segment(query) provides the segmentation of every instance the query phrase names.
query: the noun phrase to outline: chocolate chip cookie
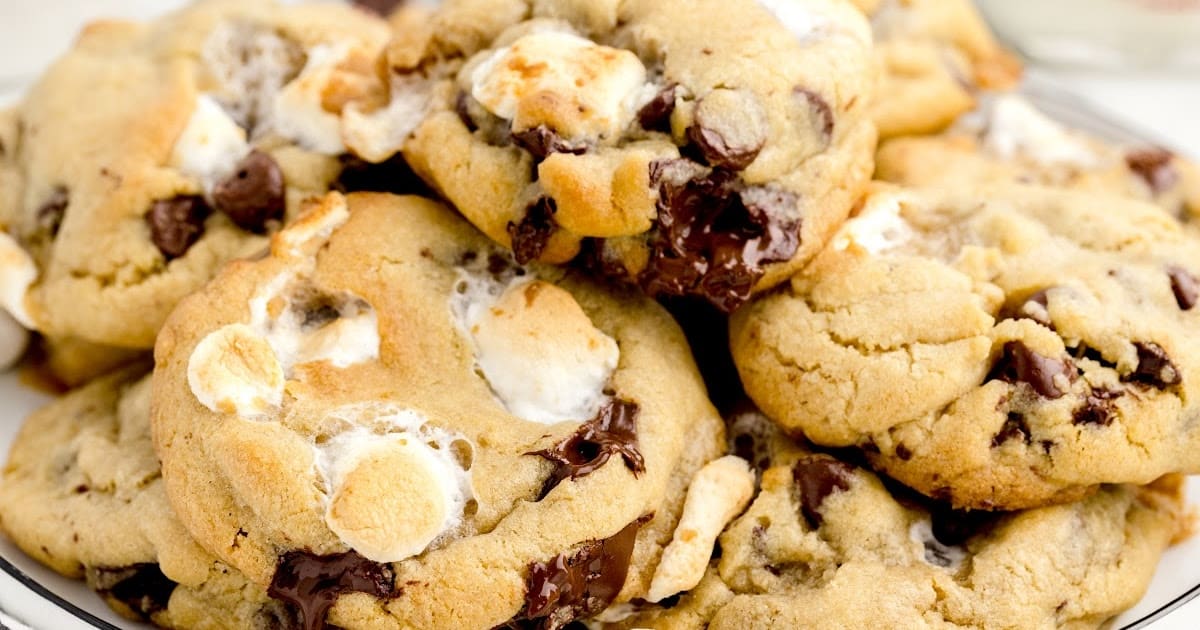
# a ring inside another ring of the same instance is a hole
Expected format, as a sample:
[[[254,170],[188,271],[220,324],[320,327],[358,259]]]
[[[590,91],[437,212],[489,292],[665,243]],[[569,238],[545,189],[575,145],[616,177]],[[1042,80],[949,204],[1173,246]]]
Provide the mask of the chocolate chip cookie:
[[[26,421],[12,447],[0,484],[0,529],[31,557],[69,578],[83,579],[117,612],[131,619],[173,628],[295,627],[298,614],[195,545],[169,507],[150,435],[149,414],[151,386],[144,367],[135,367],[105,377],[42,408]]]
[[[87,25],[70,51],[50,67],[15,111],[0,117],[0,219],[7,231],[0,238],[0,303],[27,326],[52,337],[81,339],[104,345],[149,349],[158,328],[178,300],[200,286],[227,260],[265,248],[267,235],[295,212],[301,199],[336,186],[349,150],[342,138],[342,112],[348,103],[369,100],[383,91],[375,66],[391,33],[387,23],[362,11],[334,4],[281,7],[272,3],[216,0],[200,3],[150,23],[102,21]]]
[[[1106,193],[1154,202],[1186,222],[1200,215],[1200,167],[1164,149],[1150,146],[1120,146],[1069,128],[1049,118],[1020,94],[996,93],[982,100],[978,109],[961,117],[952,128],[936,136],[895,138],[882,144],[877,152],[877,178],[905,185],[919,186],[1012,183],[1035,183],[1050,186]]]
[[[722,425],[706,394],[680,331],[661,308],[635,291],[608,291],[566,269],[521,265],[445,207],[417,197],[332,193],[273,238],[270,254],[258,261],[234,261],[204,290],[186,299],[166,323],[156,347],[153,426],[169,497],[185,525],[205,549],[303,610],[306,622],[350,627],[386,623],[415,627],[491,627],[509,622],[551,628],[645,594],[664,564],[663,589],[691,578],[694,543],[661,561],[684,514],[684,493],[694,474],[723,451]],[[335,591],[295,585],[304,575],[339,575],[347,565],[367,576],[387,576],[386,588],[338,597]]]
[[[769,417],[821,445],[862,448],[877,466],[908,486],[961,508],[1014,509],[1079,499],[1106,483],[1147,483],[1168,472],[1200,472],[1200,433],[1194,389],[1200,386],[1200,341],[1193,332],[1200,323],[1200,247],[1169,215],[1152,205],[1113,197],[1030,187],[938,191],[879,188],[818,258],[785,289],[737,312],[731,322],[731,348],[748,393]]]
[[[970,0],[855,0],[870,17],[875,37],[875,54],[882,79],[871,113],[883,139],[903,135],[934,133],[947,127],[960,115],[974,108],[979,94],[984,91],[1012,88],[1020,80],[1021,68],[1017,59],[1000,45]]]
[[[1078,502],[1011,513],[965,512],[920,497],[845,460],[794,445],[761,448],[763,464],[761,489],[750,507],[720,537],[721,552],[696,590],[658,605],[611,610],[603,627],[664,629],[785,628],[1096,628],[1137,602],[1146,589],[1163,550],[1189,527],[1181,491],[1183,477],[1167,476],[1147,486],[1109,486]],[[736,436],[746,448],[761,434]],[[747,427],[748,419],[739,417],[733,429]]]
[[[389,57],[398,93],[426,92],[425,101],[400,97],[371,116],[411,121],[398,127],[391,150],[401,149],[416,172],[488,236],[512,250],[518,262],[564,263],[582,257],[596,272],[635,283],[652,296],[700,296],[729,312],[754,293],[782,280],[814,254],[843,219],[868,178],[875,132],[866,115],[873,80],[869,29],[859,12],[840,0],[590,0],[562,3],[535,0],[469,0],[449,4],[428,19],[425,35],[414,34],[393,45]]]

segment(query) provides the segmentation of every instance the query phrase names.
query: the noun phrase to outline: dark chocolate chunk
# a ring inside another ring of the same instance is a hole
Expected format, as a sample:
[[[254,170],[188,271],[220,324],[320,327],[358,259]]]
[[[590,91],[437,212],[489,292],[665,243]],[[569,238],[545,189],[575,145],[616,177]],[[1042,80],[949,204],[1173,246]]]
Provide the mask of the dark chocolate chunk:
[[[319,630],[325,627],[326,615],[341,594],[349,592],[360,592],[383,599],[395,597],[398,593],[393,570],[389,565],[373,562],[353,551],[322,556],[303,551],[290,551],[280,559],[268,590],[268,595],[298,608],[305,630]]]
[[[1126,156],[1126,163],[1129,169],[1143,179],[1151,189],[1154,194],[1161,194],[1173,186],[1179,179],[1179,174],[1173,163],[1174,155],[1169,151],[1162,149],[1155,148],[1129,152]]]
[[[1122,396],[1124,392],[1106,389],[1095,389],[1087,395],[1083,404],[1073,412],[1073,423],[1077,425],[1087,425],[1106,426],[1110,425],[1113,419],[1114,407],[1114,400]]]
[[[371,163],[349,154],[339,157],[342,168],[337,180],[333,183],[332,188],[342,193],[363,192],[380,192],[401,195],[418,195],[430,197],[435,196],[399,153],[380,163]]]
[[[87,580],[90,587],[104,598],[114,600],[126,606],[130,612],[148,622],[154,614],[166,610],[172,594],[177,585],[163,574],[158,564],[150,563],[143,563],[120,568],[90,568],[87,572]]]
[[[789,260],[799,248],[798,198],[794,193],[767,187],[746,187],[734,174],[722,169],[707,169],[687,160],[658,160],[650,165],[650,181],[659,191],[657,225],[651,245],[651,257],[638,279],[643,288],[651,296],[701,296],[726,313],[731,312],[748,299],[754,286],[764,273],[763,265]]]
[[[1058,399],[1067,393],[1055,383],[1055,376],[1063,375],[1069,380],[1073,380],[1077,374],[1077,370],[1069,359],[1055,359],[1038,354],[1029,349],[1022,341],[1011,341],[1005,344],[1002,355],[989,376],[989,380],[998,379],[1011,383],[1019,382],[1028,384],[1040,395],[1047,398]]]
[[[1019,439],[1027,444],[1031,441],[1031,431],[1025,418],[1021,414],[1014,412],[1009,412],[1005,421],[999,432],[992,438],[992,448],[998,447],[1007,442],[1014,439]]]
[[[929,508],[933,535],[939,543],[949,546],[958,546],[962,545],[972,538],[983,533],[993,525],[1002,514],[994,512],[979,510],[964,510],[954,509],[945,504],[931,504]]]
[[[658,94],[641,108],[638,113],[638,120],[641,127],[646,130],[670,133],[670,118],[676,108],[676,96],[678,88],[678,84],[670,84],[662,89]]]
[[[741,146],[733,143],[718,131],[697,123],[687,130],[688,138],[701,152],[708,164],[725,168],[736,171],[743,170],[756,159],[764,143]]]
[[[581,245],[581,253],[575,262],[581,266],[587,272],[597,277],[618,283],[624,283],[629,281],[629,273],[621,260],[612,250],[608,248],[606,239],[598,238],[585,238]]]
[[[152,242],[157,246],[167,260],[183,256],[204,233],[204,221],[212,211],[200,196],[180,196],[172,199],[156,201],[145,216]]]
[[[592,473],[607,463],[611,456],[620,455],[629,469],[636,475],[645,470],[643,457],[639,449],[636,426],[639,408],[635,403],[614,399],[601,408],[596,417],[580,426],[573,434],[548,449],[527,453],[545,458],[556,465],[544,484],[537,500],[542,499],[560,483],[567,479],[575,479]]]
[[[528,207],[525,217],[518,223],[509,222],[507,229],[512,241],[512,249],[517,263],[523,265],[538,259],[545,250],[556,228],[553,216],[557,210],[554,200],[548,197],[540,197]]]
[[[1170,266],[1167,271],[1170,278],[1171,286],[1179,308],[1185,311],[1191,310],[1195,306],[1200,295],[1200,281],[1184,268],[1177,266]]]
[[[405,0],[353,0],[354,5],[368,10],[382,16],[388,16],[398,7],[404,4]]]
[[[894,450],[896,457],[903,461],[909,461],[913,455],[911,449],[902,443],[897,443]]]
[[[610,538],[587,542],[572,553],[560,554],[546,562],[534,562],[529,565],[526,580],[526,607],[506,626],[512,628],[547,630],[557,630],[577,619],[589,617],[601,612],[611,604],[625,583],[638,530],[651,517],[644,517],[631,523]]]
[[[1161,346],[1152,342],[1134,342],[1138,357],[1138,364],[1133,373],[1124,376],[1123,381],[1134,382],[1162,389],[1172,386],[1179,385],[1182,381],[1182,377],[1178,369]]]
[[[271,155],[259,150],[254,150],[239,162],[234,172],[216,185],[212,193],[213,204],[215,209],[225,214],[237,225],[245,230],[256,233],[265,233],[270,221],[282,220],[286,208],[285,187],[282,171]]]
[[[798,86],[794,91],[798,96],[802,98],[813,113],[813,117],[826,142],[830,142],[835,126],[835,121],[832,109],[828,102],[819,94],[811,90]]]
[[[587,152],[587,145],[569,142],[552,129],[543,124],[533,128],[517,132],[512,132],[512,138],[514,143],[531,154],[537,162],[543,161],[550,155],[556,153],[565,153],[580,155]]]
[[[820,511],[821,505],[827,497],[835,492],[848,490],[853,477],[854,467],[831,457],[823,455],[809,455],[801,458],[793,467],[793,477],[802,515],[812,529],[819,527],[823,521]]]
[[[38,232],[52,238],[57,236],[65,216],[65,212],[69,203],[69,195],[67,189],[61,186],[56,186],[48,197],[37,210],[36,220]]]

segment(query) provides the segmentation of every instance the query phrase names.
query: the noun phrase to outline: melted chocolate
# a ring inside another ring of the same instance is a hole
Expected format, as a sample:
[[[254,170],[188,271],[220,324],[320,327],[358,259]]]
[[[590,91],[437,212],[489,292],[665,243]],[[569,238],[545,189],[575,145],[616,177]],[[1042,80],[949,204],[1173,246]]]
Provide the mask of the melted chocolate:
[[[642,517],[608,539],[587,542],[573,553],[562,553],[546,562],[534,562],[529,565],[526,581],[526,608],[507,625],[512,628],[551,630],[561,628],[576,619],[593,616],[608,607],[623,587],[627,576],[638,530],[650,517]]]
[[[319,630],[325,627],[326,615],[342,593],[360,592],[379,598],[391,598],[399,595],[394,582],[395,576],[390,566],[370,561],[353,551],[323,556],[301,551],[290,551],[281,558],[268,590],[269,596],[294,606],[299,611],[305,630]]]
[[[238,163],[234,173],[217,183],[212,193],[213,207],[225,214],[239,227],[250,232],[261,234],[266,232],[269,222],[282,220],[286,205],[284,177],[279,166],[269,154],[259,150],[254,150]]]
[[[1134,382],[1161,389],[1181,384],[1182,380],[1180,372],[1162,347],[1152,342],[1134,342],[1138,357],[1138,364],[1134,372],[1123,377],[1124,381]]]
[[[556,211],[556,203],[550,197],[541,197],[529,206],[523,219],[518,223],[509,223],[507,229],[512,241],[512,249],[517,263],[523,265],[538,259],[544,252],[557,225],[553,217]]]
[[[538,498],[539,501],[566,479],[574,479],[588,475],[605,465],[613,455],[620,455],[629,469],[636,475],[645,470],[644,460],[638,446],[636,423],[639,409],[635,403],[619,400],[612,400],[599,410],[595,418],[583,424],[571,435],[548,449],[527,453],[545,458],[556,465],[544,484]]]
[[[992,439],[992,448],[998,447],[1011,440],[1018,439],[1029,445],[1031,437],[1031,432],[1027,422],[1023,415],[1015,412],[1009,412],[1004,424],[1001,429]]]
[[[550,155],[556,153],[567,153],[577,155],[585,154],[587,150],[587,145],[570,143],[556,132],[544,124],[533,128],[518,132],[512,132],[512,139],[515,144],[529,152],[537,162],[543,161]]]
[[[810,527],[814,529],[820,526],[823,520],[819,510],[825,499],[835,492],[848,490],[853,477],[854,467],[831,457],[823,455],[809,455],[801,458],[793,467],[793,476],[802,514]]]
[[[204,233],[204,221],[212,211],[200,196],[180,196],[169,200],[160,200],[155,202],[145,217],[152,241],[168,261],[184,255]]]
[[[754,286],[764,273],[763,265],[789,260],[799,248],[799,219],[785,218],[796,216],[797,196],[789,192],[765,187],[747,187],[731,172],[720,169],[710,170],[687,160],[659,160],[651,164],[651,180],[660,193],[656,231],[651,243],[651,257],[638,279],[644,290],[652,296],[701,296],[724,312],[731,312],[748,299]]]
[[[1066,392],[1055,383],[1055,376],[1065,375],[1068,380],[1073,380],[1078,372],[1069,359],[1055,359],[1038,354],[1019,341],[1012,341],[1005,344],[1002,356],[994,367],[988,380],[999,379],[1011,383],[1021,382],[1029,385],[1040,395],[1046,398],[1055,399],[1062,397]]]
[[[158,564],[150,563],[143,563],[121,568],[94,568],[88,570],[87,579],[89,586],[104,598],[115,600],[123,604],[134,614],[148,622],[155,613],[166,610],[177,583],[167,578],[162,572]]]
[[[1174,155],[1169,151],[1162,149],[1146,149],[1128,153],[1125,158],[1128,168],[1144,180],[1155,195],[1161,194],[1169,189],[1179,181],[1179,174],[1173,163]]]
[[[638,113],[638,120],[641,127],[648,131],[656,131],[670,134],[670,118],[676,107],[677,84],[671,84],[663,89],[652,99],[641,108]]]
[[[1179,308],[1185,311],[1191,310],[1196,304],[1200,295],[1200,281],[1192,274],[1182,267],[1172,265],[1167,272],[1171,283],[1171,287]]]
[[[1105,389],[1095,389],[1086,396],[1084,403],[1073,412],[1073,423],[1077,425],[1086,425],[1107,426],[1111,424],[1115,410],[1114,401],[1121,396],[1124,392]]]

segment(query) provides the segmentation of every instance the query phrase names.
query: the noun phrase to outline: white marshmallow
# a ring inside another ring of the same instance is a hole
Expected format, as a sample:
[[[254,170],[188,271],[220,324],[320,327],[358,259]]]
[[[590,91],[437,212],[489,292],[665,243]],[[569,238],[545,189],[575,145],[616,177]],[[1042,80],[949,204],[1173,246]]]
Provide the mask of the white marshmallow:
[[[274,256],[282,258],[306,259],[317,251],[332,235],[335,230],[345,224],[350,215],[348,206],[343,195],[331,192],[321,199],[318,205],[311,207],[272,239],[271,249]]]
[[[425,117],[431,105],[432,81],[421,77],[398,81],[393,88],[389,106],[370,113],[364,113],[357,102],[350,103],[342,114],[342,132],[345,143],[356,155],[370,162],[381,162],[398,152],[405,141]]]
[[[331,155],[343,153],[345,149],[341,134],[341,120],[339,115],[325,110],[322,104],[324,92],[332,75],[349,52],[349,45],[320,44],[309,49],[307,62],[299,76],[283,87],[275,97],[272,112],[272,124],[274,131],[314,151]]]
[[[1040,112],[1022,97],[1014,95],[997,96],[991,104],[990,121],[983,141],[986,149],[998,157],[1009,159],[1022,155],[1044,166],[1064,165],[1085,168],[1094,166],[1099,158],[1086,144],[1063,127]]]
[[[809,10],[804,3],[796,0],[758,0],[768,10],[801,41],[805,40],[812,36],[826,24],[827,20]]]
[[[212,411],[246,417],[262,416],[281,405],[285,383],[283,370],[273,350],[266,340],[250,327],[242,324],[231,324],[209,334],[196,346],[189,360],[188,371],[189,387],[199,402]]]
[[[203,190],[210,193],[217,183],[235,170],[239,161],[251,151],[244,131],[210,95],[200,95],[186,127],[174,145],[170,163],[184,174],[201,182]]]
[[[868,202],[856,217],[847,222],[840,231],[834,242],[834,247],[840,250],[847,249],[852,243],[862,248],[872,255],[877,255],[901,246],[913,238],[914,231],[901,215],[901,207],[906,199],[906,194],[900,191],[886,194],[875,194],[869,197]]]
[[[28,329],[37,329],[33,319],[26,306],[26,298],[29,288],[37,280],[38,273],[35,263],[27,252],[8,234],[0,231],[0,305],[15,319]]]
[[[304,314],[287,305],[278,317],[269,317],[267,306],[277,295],[266,293],[255,298],[251,304],[252,316],[251,327],[263,335],[277,356],[285,375],[290,375],[294,366],[311,362],[327,361],[336,368],[344,368],[378,358],[380,342],[376,312],[366,302],[348,295],[340,296],[339,317],[322,327],[308,328],[304,327]]]

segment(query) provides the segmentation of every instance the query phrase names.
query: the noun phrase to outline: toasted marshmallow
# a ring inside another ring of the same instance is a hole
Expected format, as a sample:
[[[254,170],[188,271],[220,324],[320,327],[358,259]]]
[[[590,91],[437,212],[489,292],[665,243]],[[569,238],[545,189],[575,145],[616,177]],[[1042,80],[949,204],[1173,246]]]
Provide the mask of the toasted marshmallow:
[[[5,370],[16,364],[24,354],[29,342],[29,334],[27,330],[5,312],[0,311],[0,370]]]
[[[852,243],[862,248],[872,255],[877,255],[904,245],[914,236],[914,231],[901,215],[901,207],[906,198],[903,192],[871,195],[859,214],[844,225],[834,242],[834,247],[840,250],[846,249]]]
[[[467,283],[474,289],[455,296],[466,301],[464,326],[475,341],[477,362],[494,393],[511,413],[526,420],[547,424],[565,421],[586,421],[596,414],[606,399],[603,390],[619,361],[619,348],[614,340],[596,328],[570,293],[546,282],[519,279],[496,292],[496,287],[477,281]]]
[[[281,405],[284,388],[283,368],[268,341],[250,327],[243,324],[231,324],[212,332],[197,345],[189,359],[188,374],[189,386],[199,402],[212,411],[246,417],[262,416]]]
[[[282,258],[301,258],[313,254],[331,237],[332,233],[349,219],[350,213],[344,196],[337,193],[330,193],[323,197],[319,203],[309,208],[285,229],[273,237],[271,247],[272,255]]]
[[[271,302],[267,295],[260,297],[254,304],[262,307],[252,306],[252,327],[262,333],[276,354],[286,374],[290,374],[294,366],[307,363],[326,361],[336,368],[344,368],[378,358],[380,345],[377,316],[373,308],[363,300],[349,295],[339,295],[336,306],[337,318],[319,325],[308,323],[306,314],[290,306],[274,317],[269,316],[267,305]]]
[[[377,562],[397,562],[421,553],[440,536],[458,526],[470,494],[469,473],[450,455],[449,443],[433,448],[428,438],[417,431],[379,434],[363,428],[357,428],[337,436],[318,448],[318,466],[329,487],[329,499],[325,516],[326,524],[341,540],[367,558]]]
[[[36,327],[26,305],[26,298],[29,288],[38,276],[37,268],[29,254],[8,234],[0,231],[0,305],[15,319],[27,328],[32,329]]]
[[[1098,159],[1096,155],[1085,143],[1039,111],[1023,98],[1015,95],[997,96],[991,104],[990,121],[984,139],[984,145],[987,150],[1002,158],[1009,159],[1019,156],[1025,156],[1043,166],[1061,165],[1085,168],[1095,165]]]
[[[334,155],[346,152],[341,133],[341,119],[338,113],[327,111],[324,107],[324,93],[338,67],[349,53],[349,45],[320,44],[308,50],[307,62],[298,77],[284,86],[275,97],[272,112],[272,124],[275,131],[283,136],[294,140],[307,148],[325,154]]]
[[[755,477],[746,461],[734,456],[726,456],[708,463],[694,477],[688,489],[681,518],[656,570],[646,597],[649,602],[657,602],[674,594],[694,588],[702,579],[711,557],[716,540],[728,523],[745,509],[754,493]]]
[[[353,102],[348,105],[342,114],[342,134],[346,145],[358,156],[370,162],[381,162],[398,152],[405,141],[425,117],[432,100],[432,82],[422,77],[399,81],[392,90],[391,101],[387,106],[369,113],[362,111],[359,103]]]
[[[217,183],[235,170],[239,161],[247,155],[251,149],[246,137],[246,133],[213,98],[207,95],[199,95],[195,108],[184,130],[174,145],[170,161],[171,165],[186,175],[200,181],[204,191],[211,192]]]
[[[529,129],[543,124],[571,138],[583,136],[593,138],[618,136],[633,120],[638,102],[645,99],[647,77],[646,70],[636,55],[629,51],[598,45],[589,40],[567,32],[544,30],[524,36],[508,47],[498,50],[477,66],[471,74],[472,96],[495,115],[510,121],[517,130]]]

